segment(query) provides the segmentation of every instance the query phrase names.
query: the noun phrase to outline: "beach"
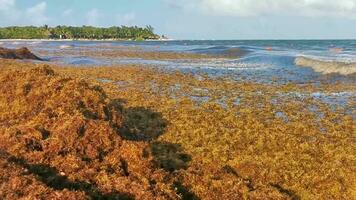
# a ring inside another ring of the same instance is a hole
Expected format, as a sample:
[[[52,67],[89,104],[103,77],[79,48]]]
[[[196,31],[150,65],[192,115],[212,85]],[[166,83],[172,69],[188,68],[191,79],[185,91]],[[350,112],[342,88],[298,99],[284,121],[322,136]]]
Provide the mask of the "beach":
[[[55,41],[4,41],[1,45],[11,49],[26,46],[45,61],[0,59],[0,180],[14,180],[2,182],[0,194],[8,198],[20,198],[25,195],[35,198],[53,198],[57,197],[79,199],[208,199],[332,199],[352,199],[355,194],[355,165],[356,91],[354,67],[346,72],[333,65],[333,70],[321,70],[329,66],[309,58],[327,58],[339,63],[353,62],[354,50],[344,41],[317,41],[319,52],[299,41],[161,41],[139,42]],[[348,50],[337,54],[329,50],[330,43],[334,43]],[[20,189],[17,195],[12,192],[13,185]]]

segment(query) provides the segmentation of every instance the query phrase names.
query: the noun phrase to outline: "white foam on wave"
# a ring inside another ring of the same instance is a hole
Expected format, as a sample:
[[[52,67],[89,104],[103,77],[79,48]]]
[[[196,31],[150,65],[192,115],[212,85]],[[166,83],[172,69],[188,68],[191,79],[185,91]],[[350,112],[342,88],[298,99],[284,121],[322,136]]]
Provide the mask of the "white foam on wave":
[[[240,63],[242,62],[236,63],[214,63],[210,62],[206,63],[202,62],[203,63],[190,63],[184,64],[194,67],[216,68],[235,69],[264,69],[270,67],[266,64],[254,63]]]
[[[72,48],[74,46],[72,45],[60,45],[59,48],[62,49]]]
[[[315,71],[319,73],[325,74],[329,74],[336,73],[343,75],[348,75],[355,74],[356,72],[356,63],[354,62],[342,62],[338,61],[322,60],[311,58],[309,58],[301,56],[302,57],[297,57],[295,60],[295,64],[302,67],[310,67]]]
[[[243,59],[203,59],[201,60],[192,60],[174,61],[173,65],[186,66],[204,68],[208,68],[229,69],[233,70],[233,69],[237,70],[242,69],[255,69],[253,70],[262,69],[266,69],[271,67],[273,66],[267,63],[255,62],[250,62],[246,61]]]
[[[163,60],[156,60],[134,59],[119,59],[121,60],[116,60],[117,63],[134,64],[140,64],[157,65],[164,66],[170,68],[192,68],[217,69],[240,70],[248,70],[246,69],[255,70],[266,69],[272,67],[272,66],[266,63],[253,63],[243,62],[236,60],[224,60],[214,59],[198,60],[200,61],[194,60],[175,60],[171,61]]]
[[[28,43],[31,45],[35,45],[44,43],[41,41],[33,41]]]

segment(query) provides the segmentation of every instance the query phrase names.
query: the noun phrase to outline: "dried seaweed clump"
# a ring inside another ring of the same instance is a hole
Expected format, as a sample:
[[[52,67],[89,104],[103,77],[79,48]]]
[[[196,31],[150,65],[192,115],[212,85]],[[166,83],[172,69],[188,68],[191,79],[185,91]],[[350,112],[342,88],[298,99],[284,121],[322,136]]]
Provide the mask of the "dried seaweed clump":
[[[39,60],[43,60],[37,56],[30,51],[30,50],[25,47],[24,47],[17,49],[9,49],[0,47],[0,58],[9,59],[24,59]]]
[[[143,199],[159,199],[163,192],[161,188],[170,188],[162,184],[153,187],[150,182],[150,176],[160,177],[163,172],[155,172],[150,161],[142,156],[142,151],[147,145],[142,142],[132,142],[122,140],[117,131],[122,125],[122,111],[109,100],[100,86],[93,86],[82,80],[58,75],[48,65],[39,67],[20,70],[10,70],[0,73],[0,150],[3,155],[0,160],[0,199],[17,199],[25,197],[52,198],[64,199],[70,196],[74,199],[130,199],[134,198]]]
[[[74,152],[86,159],[94,159],[100,157],[104,150],[110,150],[120,143],[110,125],[115,124],[120,125],[121,121],[121,114],[107,106],[108,100],[105,94],[100,87],[94,86],[90,86],[84,81],[63,77],[57,76],[51,68],[45,66],[32,69],[26,72],[14,71],[3,75],[0,79],[1,84],[0,91],[2,95],[0,99],[1,114],[0,119],[2,126],[8,127],[6,133],[1,135],[9,142],[2,145],[11,148],[12,152],[20,155],[30,152],[45,152],[61,156],[66,156]],[[36,160],[37,156],[31,156],[31,159]],[[38,155],[42,153],[34,153]],[[57,159],[53,157],[50,159]]]

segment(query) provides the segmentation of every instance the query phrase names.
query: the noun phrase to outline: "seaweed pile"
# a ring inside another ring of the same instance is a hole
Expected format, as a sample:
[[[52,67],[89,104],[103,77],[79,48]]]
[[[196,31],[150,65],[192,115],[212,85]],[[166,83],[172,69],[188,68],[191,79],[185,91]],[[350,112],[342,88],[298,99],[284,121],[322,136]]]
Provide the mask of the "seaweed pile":
[[[38,60],[42,60],[42,59],[35,55],[28,49],[25,47],[24,47],[17,49],[9,49],[0,47],[0,58],[7,59],[25,59]]]
[[[165,173],[155,169],[149,153],[143,157],[143,149],[148,147],[148,143],[124,141],[117,132],[120,127],[124,127],[129,130],[131,124],[125,125],[127,119],[123,115],[131,110],[123,111],[120,102],[108,99],[105,93],[100,86],[92,86],[82,80],[58,75],[47,65],[34,68],[19,70],[11,70],[0,74],[0,174],[0,199],[17,199],[26,197],[28,199],[88,199],[130,199],[134,198],[143,199],[163,198],[163,196],[175,195],[174,191],[168,188],[168,192],[164,192],[165,183],[158,184]],[[130,132],[126,131],[126,135],[135,138]],[[140,110],[136,116],[144,111]]]
[[[305,84],[301,85],[291,84],[280,85],[258,84],[246,81],[236,81],[226,78],[213,79],[203,74],[184,74],[177,72],[168,72],[146,67],[132,66],[108,67],[51,67],[7,60],[0,63],[0,199],[157,199],[352,199],[355,195],[355,125],[355,101],[349,100],[344,107],[332,107],[318,99],[288,95],[304,92],[325,92],[356,91],[355,84]]]
[[[154,68],[135,66],[119,66],[121,67],[67,68],[58,68],[62,73],[101,82],[102,86],[110,97],[126,99],[128,106],[143,106],[161,113],[170,124],[158,139],[160,141],[180,144],[185,152],[192,156],[188,169],[179,172],[180,182],[197,196],[204,199],[352,199],[354,195],[355,178],[355,117],[355,98],[348,98],[344,105],[331,106],[321,98],[315,98],[311,95],[297,95],[315,93],[328,94],[348,92],[355,94],[356,88],[354,83],[341,83],[330,84],[327,80],[318,85],[312,83],[260,84],[249,81],[235,81],[228,77],[215,79],[203,74],[193,74],[161,71]]]

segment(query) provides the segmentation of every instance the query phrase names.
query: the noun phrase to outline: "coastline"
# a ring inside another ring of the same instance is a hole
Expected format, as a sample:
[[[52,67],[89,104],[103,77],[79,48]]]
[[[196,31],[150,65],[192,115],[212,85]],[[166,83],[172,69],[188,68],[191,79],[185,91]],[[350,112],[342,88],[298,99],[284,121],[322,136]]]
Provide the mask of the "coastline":
[[[43,184],[42,180],[53,181],[63,189],[70,189],[66,185],[76,185],[76,191],[55,191],[63,197],[67,195],[81,199],[94,196],[116,198],[117,193],[111,191],[119,191],[137,199],[155,199],[185,195],[202,199],[234,199],[266,197],[274,199],[293,199],[326,198],[332,195],[338,199],[350,199],[354,177],[329,176],[336,167],[342,173],[346,173],[352,169],[351,157],[354,149],[353,134],[354,121],[356,114],[353,110],[356,89],[351,76],[341,80],[339,75],[321,75],[294,65],[290,69],[290,73],[302,72],[294,76],[312,76],[308,79],[283,79],[288,73],[277,66],[282,73],[258,74],[252,67],[241,65],[248,73],[244,73],[240,68],[223,71],[226,63],[241,61],[234,55],[241,55],[243,61],[246,49],[219,45],[197,48],[193,51],[173,51],[154,44],[145,49],[145,45],[107,45],[99,42],[91,44],[41,43],[30,40],[28,44],[35,53],[49,59],[44,62],[27,60],[26,57],[15,56],[16,60],[0,59],[0,109],[0,179],[6,194],[13,195],[10,179],[15,179],[24,186],[27,177],[20,170],[24,168],[30,172],[32,187]],[[53,193],[53,188],[45,184],[42,189],[33,189],[27,194],[46,199]],[[210,55],[221,55],[225,52],[233,56],[226,59],[210,59]],[[330,153],[345,160],[345,164],[341,168],[338,161],[330,157]],[[217,68],[204,70],[204,65],[216,64]],[[256,59],[265,64],[269,57],[263,56]],[[178,66],[197,64],[186,70]],[[216,53],[208,55],[194,54],[194,52]],[[19,164],[8,158],[23,159]],[[38,166],[46,166],[38,171],[32,170]],[[8,169],[8,165],[14,166],[16,170]],[[318,183],[320,187],[309,187]],[[300,176],[301,171],[307,176]],[[145,60],[153,61],[145,64]],[[27,189],[25,185],[20,191]]]
[[[356,0],[299,0],[294,1],[264,0],[142,0],[92,1],[0,0],[0,200],[229,200],[356,200],[356,25]]]
[[[173,39],[152,39],[140,40],[140,41],[132,39],[0,39],[0,42],[12,42],[21,41],[25,42],[27,41],[34,42],[38,41],[49,42],[56,42],[77,41],[81,41],[98,42],[102,42],[109,41],[107,42],[124,41],[122,42],[129,41],[135,42],[146,41],[176,41]]]

